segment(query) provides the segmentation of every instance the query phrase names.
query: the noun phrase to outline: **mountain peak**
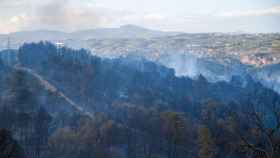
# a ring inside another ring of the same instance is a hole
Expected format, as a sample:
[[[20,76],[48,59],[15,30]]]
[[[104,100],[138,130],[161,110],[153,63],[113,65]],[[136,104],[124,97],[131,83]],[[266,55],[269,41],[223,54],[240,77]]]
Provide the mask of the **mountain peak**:
[[[123,25],[119,27],[122,29],[137,29],[148,30],[143,27],[137,26],[138,25],[126,24],[128,25]]]

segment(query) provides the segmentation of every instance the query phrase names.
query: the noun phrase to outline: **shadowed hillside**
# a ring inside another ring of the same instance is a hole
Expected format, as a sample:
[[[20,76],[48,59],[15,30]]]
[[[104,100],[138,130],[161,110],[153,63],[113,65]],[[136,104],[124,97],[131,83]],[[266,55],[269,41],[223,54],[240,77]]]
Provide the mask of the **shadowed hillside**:
[[[32,158],[67,158],[108,157],[140,158],[165,157],[169,158],[204,157],[225,157],[229,158],[264,155],[268,158],[276,158],[279,153],[279,120],[280,96],[272,90],[266,88],[249,77],[242,78],[234,75],[229,82],[208,82],[206,78],[200,75],[196,80],[186,77],[177,77],[174,70],[152,62],[139,57],[125,57],[113,59],[106,59],[97,57],[85,50],[75,50],[67,48],[58,48],[53,44],[45,42],[39,43],[24,44],[15,54],[17,60],[12,64],[0,62],[1,99],[0,106],[0,127],[13,131],[15,137],[23,148],[26,155]],[[243,84],[245,78],[247,84]],[[5,55],[2,60],[6,61]]]

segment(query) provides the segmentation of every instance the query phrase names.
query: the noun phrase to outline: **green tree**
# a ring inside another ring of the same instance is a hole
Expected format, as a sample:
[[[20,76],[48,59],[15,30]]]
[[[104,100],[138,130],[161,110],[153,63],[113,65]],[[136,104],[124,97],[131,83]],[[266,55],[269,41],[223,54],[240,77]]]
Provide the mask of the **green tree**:
[[[187,140],[187,135],[186,137],[187,131],[187,126],[186,119],[181,113],[171,112],[164,112],[160,114],[161,120],[161,133],[164,139],[166,139],[168,144],[167,151],[168,157],[171,158],[177,158],[179,153],[179,151],[178,146],[182,146]]]
[[[199,152],[198,154],[199,158],[213,158],[215,157],[216,149],[214,141],[211,135],[211,132],[207,127],[203,126],[198,129],[198,138]]]

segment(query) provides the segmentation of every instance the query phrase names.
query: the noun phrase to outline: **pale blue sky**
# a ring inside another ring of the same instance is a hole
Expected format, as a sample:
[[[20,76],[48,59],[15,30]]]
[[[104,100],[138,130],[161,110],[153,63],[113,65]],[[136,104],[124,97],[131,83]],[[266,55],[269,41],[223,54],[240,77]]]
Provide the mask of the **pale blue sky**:
[[[280,0],[86,0],[86,1],[94,3],[110,8],[118,9],[129,10],[137,12],[157,12],[165,14],[190,14],[218,12],[222,12],[238,10],[260,9],[272,7],[280,4]]]
[[[98,27],[119,27],[120,25],[133,24],[155,29],[170,31],[199,32],[232,32],[236,31],[255,32],[280,32],[280,0],[78,0],[47,0],[43,1],[33,0],[0,0],[0,33],[4,33],[25,30],[32,30],[43,29],[68,31],[74,31],[84,29],[92,29]]]

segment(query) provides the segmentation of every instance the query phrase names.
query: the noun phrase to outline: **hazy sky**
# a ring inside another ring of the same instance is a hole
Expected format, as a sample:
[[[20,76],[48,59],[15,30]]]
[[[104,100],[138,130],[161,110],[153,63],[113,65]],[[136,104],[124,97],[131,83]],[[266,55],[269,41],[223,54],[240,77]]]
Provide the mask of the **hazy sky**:
[[[43,0],[0,0],[0,33],[5,33],[23,30],[40,30],[45,29],[52,30],[73,31],[85,29],[91,29],[99,27],[116,27],[127,24],[133,24],[154,29],[173,31],[196,32],[233,32],[237,31],[254,32],[280,32],[280,0]]]

